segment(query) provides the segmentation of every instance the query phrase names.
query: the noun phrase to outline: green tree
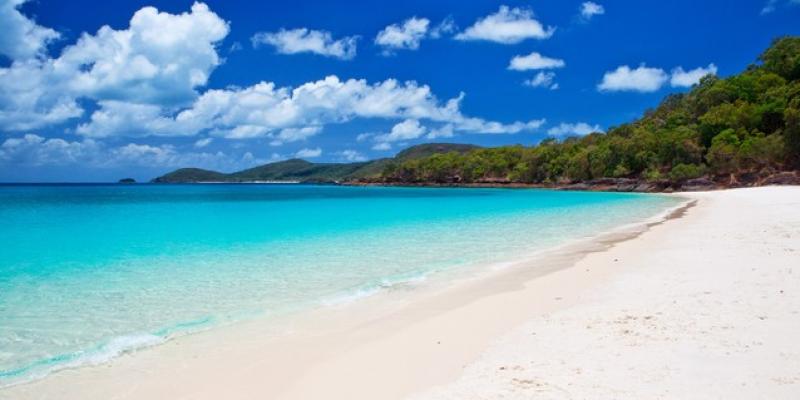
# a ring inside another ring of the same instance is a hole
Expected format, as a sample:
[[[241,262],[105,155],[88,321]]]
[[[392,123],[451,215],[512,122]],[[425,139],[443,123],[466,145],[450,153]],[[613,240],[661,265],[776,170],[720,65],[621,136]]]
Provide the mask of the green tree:
[[[726,174],[733,172],[737,168],[736,157],[739,149],[740,143],[739,139],[734,129],[728,128],[717,135],[713,138],[711,146],[707,155],[708,161],[713,171],[719,175]]]
[[[788,80],[795,80],[800,78],[800,37],[785,37],[775,40],[769,48],[763,53],[759,57],[767,71],[773,72]]]

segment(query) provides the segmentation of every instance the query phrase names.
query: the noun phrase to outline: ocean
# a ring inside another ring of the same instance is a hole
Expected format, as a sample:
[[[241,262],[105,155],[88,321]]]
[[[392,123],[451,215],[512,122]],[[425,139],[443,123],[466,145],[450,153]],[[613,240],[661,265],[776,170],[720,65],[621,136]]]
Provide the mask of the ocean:
[[[360,187],[288,184],[108,185],[75,184],[71,185],[0,185],[0,387],[31,380],[61,369],[100,364],[126,352],[160,344],[174,337],[252,319],[284,315],[359,300],[403,284],[423,285],[427,278],[460,270],[473,270],[514,261],[539,251],[653,216],[680,202],[674,198],[660,195],[515,189]]]

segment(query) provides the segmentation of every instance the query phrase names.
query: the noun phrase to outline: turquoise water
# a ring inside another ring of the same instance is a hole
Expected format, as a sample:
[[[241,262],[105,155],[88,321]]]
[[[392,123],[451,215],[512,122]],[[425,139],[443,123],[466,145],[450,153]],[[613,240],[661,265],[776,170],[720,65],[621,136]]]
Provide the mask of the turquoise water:
[[[356,299],[403,282],[423,280],[432,274],[479,265],[509,261],[526,254],[660,213],[678,201],[664,196],[536,190],[399,188],[292,185],[78,185],[26,186],[0,185],[0,381],[1,387],[64,368],[101,363],[124,352],[163,342],[174,336],[243,319],[282,314]]]

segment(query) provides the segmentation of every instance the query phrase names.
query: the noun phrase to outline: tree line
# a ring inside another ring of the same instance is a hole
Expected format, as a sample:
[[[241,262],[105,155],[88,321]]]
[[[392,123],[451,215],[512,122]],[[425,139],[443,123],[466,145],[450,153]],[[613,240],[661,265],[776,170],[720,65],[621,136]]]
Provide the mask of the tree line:
[[[436,154],[387,164],[378,178],[381,182],[408,183],[463,183],[506,182],[544,184],[573,183],[602,178],[631,178],[640,180],[680,182],[701,177],[719,181],[746,176],[766,176],[779,171],[794,170],[800,168],[800,37],[784,37],[775,40],[758,58],[758,62],[737,75],[725,78],[709,75],[703,78],[688,93],[668,95],[656,109],[648,111],[638,120],[609,129],[607,133],[594,133],[581,137],[571,137],[561,140],[547,139],[532,147],[517,145]]]

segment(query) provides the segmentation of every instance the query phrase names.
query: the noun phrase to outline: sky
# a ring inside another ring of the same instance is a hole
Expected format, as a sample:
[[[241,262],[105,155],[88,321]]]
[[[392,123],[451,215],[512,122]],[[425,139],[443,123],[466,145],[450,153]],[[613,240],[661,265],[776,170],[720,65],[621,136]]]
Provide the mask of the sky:
[[[315,162],[350,162],[391,156],[409,145],[431,142],[472,143],[487,146],[514,144],[533,145],[544,139],[583,135],[634,120],[670,93],[685,92],[705,74],[728,76],[746,69],[775,37],[800,34],[800,0],[616,1],[500,1],[412,0],[400,2],[298,0],[287,2],[149,0],[117,1],[0,0],[0,182],[99,182],[131,177],[143,182],[179,167],[197,167],[229,172],[295,157]]]

